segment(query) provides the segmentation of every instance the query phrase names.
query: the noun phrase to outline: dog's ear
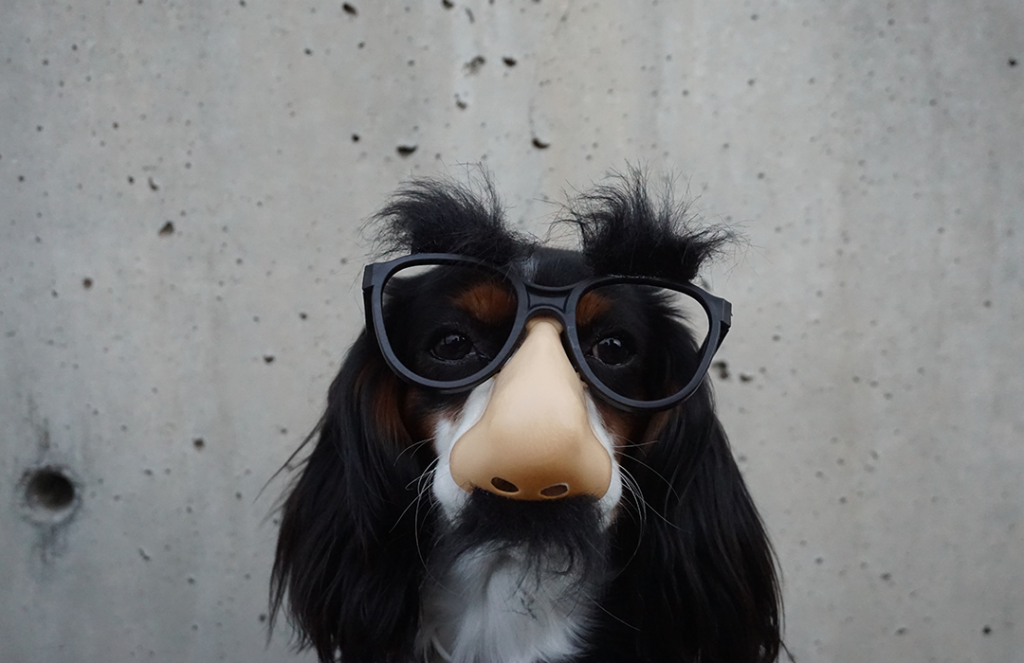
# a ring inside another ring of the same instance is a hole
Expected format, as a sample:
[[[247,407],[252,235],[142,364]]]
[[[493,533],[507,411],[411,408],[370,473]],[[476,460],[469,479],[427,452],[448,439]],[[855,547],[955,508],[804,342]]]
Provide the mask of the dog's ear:
[[[297,632],[300,647],[314,647],[321,662],[335,661],[339,651],[345,663],[378,663],[410,660],[418,621],[419,588],[422,567],[418,555],[417,511],[412,503],[416,499],[417,481],[426,464],[418,451],[409,448],[411,440],[400,418],[399,400],[404,387],[384,363],[365,331],[350,351],[329,391],[327,411],[313,436],[319,438],[284,504],[271,586],[272,613],[275,617],[287,597],[286,612]]]
[[[654,421],[649,443],[630,450],[622,463],[642,492],[644,515],[625,513],[619,518],[615,553],[624,570],[611,589],[616,617],[638,629],[635,655],[642,661],[684,660],[705,663],[767,663],[776,659],[780,646],[780,604],[773,552],[760,519],[734,461],[723,428],[716,417],[710,388],[706,382],[687,402]]]

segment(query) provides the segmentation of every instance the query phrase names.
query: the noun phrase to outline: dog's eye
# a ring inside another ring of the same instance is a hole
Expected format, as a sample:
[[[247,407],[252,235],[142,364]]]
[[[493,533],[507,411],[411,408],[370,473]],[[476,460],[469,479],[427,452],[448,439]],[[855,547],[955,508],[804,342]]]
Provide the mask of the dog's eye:
[[[608,336],[601,339],[593,345],[589,354],[602,363],[609,366],[614,366],[624,364],[631,360],[636,354],[634,349],[629,339],[619,336]]]
[[[474,344],[467,336],[461,333],[453,331],[449,331],[441,334],[437,340],[431,348],[430,353],[436,358],[445,361],[456,361],[464,358],[474,351]]]

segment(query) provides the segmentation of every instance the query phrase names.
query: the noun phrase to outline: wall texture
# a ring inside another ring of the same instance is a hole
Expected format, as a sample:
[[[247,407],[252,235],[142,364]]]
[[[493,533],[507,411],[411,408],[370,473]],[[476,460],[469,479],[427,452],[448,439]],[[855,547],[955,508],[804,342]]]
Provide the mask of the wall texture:
[[[429,1],[110,0],[91,2],[2,0],[0,9],[0,524],[0,660],[9,663],[53,661],[296,661],[283,628],[265,649],[266,589],[275,532],[273,506],[286,481],[270,478],[317,420],[327,386],[361,320],[358,274],[369,247],[357,230],[401,180],[413,175],[470,176],[463,163],[481,162],[493,172],[515,222],[543,235],[565,195],[633,162],[676,176],[676,190],[709,220],[742,228],[748,240],[707,277],[713,289],[735,303],[735,324],[713,374],[726,427],[777,547],[784,574],[788,644],[796,661],[1020,662],[1024,639],[1024,5],[1017,0],[572,2],[551,0]]]

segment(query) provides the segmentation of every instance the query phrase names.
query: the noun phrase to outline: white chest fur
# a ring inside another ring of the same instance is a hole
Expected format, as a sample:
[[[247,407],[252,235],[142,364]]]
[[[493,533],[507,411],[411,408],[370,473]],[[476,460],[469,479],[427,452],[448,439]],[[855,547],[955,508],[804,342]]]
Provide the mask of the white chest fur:
[[[555,663],[576,653],[587,628],[588,618],[594,604],[590,589],[585,580],[572,573],[559,572],[565,565],[558,560],[534,560],[531,564],[515,550],[475,550],[462,556],[445,577],[432,579],[424,590],[421,606],[422,622],[417,645],[425,660],[434,663]]]

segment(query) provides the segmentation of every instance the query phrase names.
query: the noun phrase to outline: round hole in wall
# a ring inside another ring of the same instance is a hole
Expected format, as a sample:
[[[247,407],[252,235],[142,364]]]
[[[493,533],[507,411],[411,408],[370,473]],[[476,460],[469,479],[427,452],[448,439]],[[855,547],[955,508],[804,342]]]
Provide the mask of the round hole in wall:
[[[28,503],[31,507],[53,512],[61,511],[68,508],[74,503],[76,492],[74,483],[58,468],[50,467],[44,467],[26,472],[25,493]]]

